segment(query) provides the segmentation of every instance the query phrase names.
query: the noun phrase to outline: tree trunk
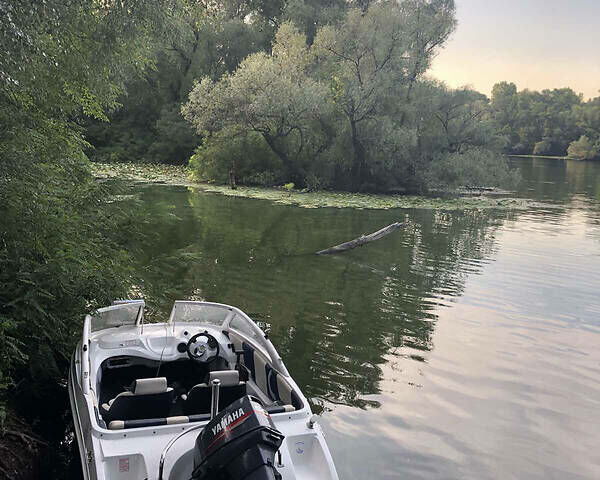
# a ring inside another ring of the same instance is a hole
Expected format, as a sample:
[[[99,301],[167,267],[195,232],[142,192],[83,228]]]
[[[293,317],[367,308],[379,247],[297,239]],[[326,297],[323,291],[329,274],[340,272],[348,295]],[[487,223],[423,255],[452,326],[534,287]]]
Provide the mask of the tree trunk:
[[[358,136],[357,125],[355,120],[351,118],[350,120],[352,136],[353,154],[353,163],[351,169],[351,176],[352,190],[359,191],[361,186],[366,179],[366,173],[365,150]]]
[[[236,171],[235,160],[233,160],[231,168],[229,171],[229,180],[231,189],[234,190],[237,188],[236,185]]]
[[[280,158],[282,162],[285,166],[288,171],[290,178],[288,179],[297,185],[295,186],[302,186],[304,182],[304,177],[301,170],[298,167],[296,163],[291,160],[285,151],[277,146],[275,139],[270,135],[263,132],[260,132],[268,145],[275,154]]]
[[[317,252],[318,255],[322,255],[333,254],[356,248],[365,244],[379,239],[389,234],[398,229],[406,226],[408,224],[404,223],[396,222],[369,235],[363,235],[353,240]]]

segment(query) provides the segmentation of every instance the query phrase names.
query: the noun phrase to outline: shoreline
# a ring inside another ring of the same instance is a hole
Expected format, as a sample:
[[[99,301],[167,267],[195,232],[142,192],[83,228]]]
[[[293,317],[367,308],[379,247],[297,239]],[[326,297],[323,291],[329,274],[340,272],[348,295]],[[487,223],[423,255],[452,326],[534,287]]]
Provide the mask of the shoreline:
[[[412,195],[355,193],[334,191],[317,191],[311,192],[291,191],[270,187],[257,187],[239,186],[233,191],[229,186],[191,181],[188,167],[158,164],[110,163],[92,163],[92,172],[95,177],[103,179],[118,179],[144,183],[163,184],[177,186],[183,186],[200,191],[234,197],[266,200],[278,204],[296,206],[302,208],[344,208],[386,210],[391,209],[430,209],[451,211],[455,210],[498,209],[523,209],[532,206],[530,201],[507,196],[505,192],[485,192],[469,196],[459,196],[448,198]],[[499,198],[498,193],[505,194]]]
[[[571,157],[565,156],[561,156],[539,155],[516,155],[510,154],[512,155],[506,155],[507,157],[512,158],[527,158],[534,159],[538,158],[542,159],[565,160],[581,161],[585,161],[586,160],[582,160]]]

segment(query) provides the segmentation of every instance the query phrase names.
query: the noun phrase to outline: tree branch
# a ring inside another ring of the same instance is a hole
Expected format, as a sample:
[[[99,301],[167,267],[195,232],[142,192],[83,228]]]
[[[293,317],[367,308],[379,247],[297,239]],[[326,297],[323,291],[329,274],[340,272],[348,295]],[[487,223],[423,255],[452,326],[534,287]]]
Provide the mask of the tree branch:
[[[407,223],[396,222],[369,235],[363,235],[353,240],[317,252],[318,255],[325,255],[338,253],[358,247],[370,242],[377,240],[387,235],[400,228],[406,227]]]

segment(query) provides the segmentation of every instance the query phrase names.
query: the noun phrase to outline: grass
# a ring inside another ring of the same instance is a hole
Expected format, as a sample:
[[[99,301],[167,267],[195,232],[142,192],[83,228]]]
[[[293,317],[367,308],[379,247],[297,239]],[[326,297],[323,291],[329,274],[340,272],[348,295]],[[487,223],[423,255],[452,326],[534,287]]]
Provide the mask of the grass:
[[[238,186],[234,191],[227,186],[193,182],[186,167],[158,164],[114,163],[110,164],[92,163],[93,174],[100,178],[116,178],[140,182],[187,186],[195,190],[229,196],[267,200],[278,204],[293,205],[304,208],[319,208],[392,209],[398,208],[448,210],[483,209],[493,208],[502,209],[526,209],[532,204],[528,200],[488,195],[466,196],[458,196],[447,198],[410,195],[392,195],[321,191],[304,193],[297,190],[276,188]]]

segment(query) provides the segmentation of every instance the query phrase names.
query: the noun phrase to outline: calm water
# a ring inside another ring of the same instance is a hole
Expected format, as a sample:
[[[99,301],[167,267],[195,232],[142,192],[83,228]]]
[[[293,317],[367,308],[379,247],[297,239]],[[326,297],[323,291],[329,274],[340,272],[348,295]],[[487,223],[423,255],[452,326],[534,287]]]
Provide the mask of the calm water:
[[[142,242],[130,241],[145,277],[140,287],[157,316],[168,309],[173,299],[205,299],[238,305],[269,330],[291,373],[320,415],[341,479],[600,479],[600,164],[539,160],[520,160],[515,163],[525,178],[518,195],[541,201],[535,208],[520,212],[492,211],[443,212],[428,210],[365,211],[329,209],[311,210],[201,193],[183,187],[135,186],[131,192],[150,217],[144,228],[151,235]],[[312,252],[372,231],[397,220],[410,222],[408,228],[363,248],[330,257],[315,256]]]

